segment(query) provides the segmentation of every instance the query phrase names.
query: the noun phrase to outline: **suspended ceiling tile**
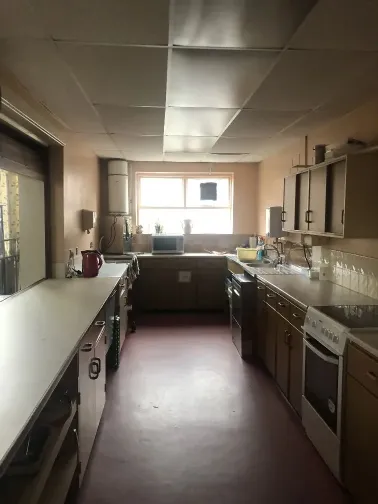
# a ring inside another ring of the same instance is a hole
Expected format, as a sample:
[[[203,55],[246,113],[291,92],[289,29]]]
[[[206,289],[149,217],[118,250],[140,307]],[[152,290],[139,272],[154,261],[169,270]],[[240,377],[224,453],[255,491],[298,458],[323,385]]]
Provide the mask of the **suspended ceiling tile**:
[[[270,110],[277,110],[296,111],[314,109],[338,95],[340,91],[350,86],[355,78],[364,74],[377,65],[377,54],[365,52],[321,51],[289,51],[284,53],[277,64],[260,87],[246,104],[246,108]]]
[[[16,37],[25,38],[47,38],[47,37],[39,18],[30,5],[28,0],[7,0],[0,2],[0,39]]]
[[[243,109],[237,116],[224,133],[224,136],[231,137],[245,137],[249,136],[256,137],[269,137],[277,133],[287,126],[291,124],[306,112],[284,111],[263,111]]]
[[[168,41],[169,17],[169,0],[105,0],[31,0],[49,33],[54,39],[63,40],[101,43],[142,44],[167,45]]]
[[[138,135],[163,135],[164,131],[164,125],[165,109],[152,107],[121,107],[113,105],[99,105],[95,106],[106,129],[110,133],[122,133]]]
[[[94,149],[95,154],[100,157],[110,159],[123,159],[124,157],[123,153],[121,150],[115,149],[111,150],[105,149],[98,148]]]
[[[191,0],[175,0],[173,5],[172,40],[173,44],[182,46],[248,48],[279,48],[284,46],[303,19],[316,2],[312,0],[303,0],[296,2],[289,0],[270,0],[266,2],[259,0],[210,0],[205,1]]]
[[[190,108],[169,107],[166,111],[165,120],[165,135],[200,136],[217,136],[221,134],[238,109]]]
[[[309,15],[297,32],[290,43],[290,47],[304,49],[330,49],[353,50],[378,50],[378,2],[375,0],[361,0],[357,1],[335,0],[330,1],[320,0]]]
[[[216,141],[218,137],[210,137],[188,136],[164,136],[164,152],[197,152],[201,153],[205,152],[209,152]]]
[[[294,143],[298,142],[298,137],[294,135],[290,137],[289,136],[278,135],[270,139],[269,139],[260,146],[259,152],[262,156],[264,158],[275,153],[280,151],[288,147]],[[301,164],[305,160],[301,160],[299,156],[298,159],[292,159],[293,166],[295,164]]]
[[[205,157],[204,161],[214,163],[230,163],[241,162],[242,159],[244,155],[226,154],[225,155],[219,154],[206,154]]]
[[[164,155],[164,161],[169,162],[203,162],[208,154],[203,153],[185,152],[177,152],[173,153],[169,152],[165,152]]]
[[[248,154],[254,152],[261,153],[258,151],[268,138],[245,138],[239,137],[235,138],[225,137],[220,137],[212,149],[212,153],[219,154]]]
[[[161,152],[150,152],[142,151],[136,150],[138,151],[123,151],[123,158],[129,161],[163,161],[163,153]]]
[[[106,104],[120,106],[165,106],[167,62],[168,50],[159,48],[119,47],[58,43],[59,50],[72,69],[78,80],[93,103]]]
[[[53,42],[48,40],[27,39],[27,41],[20,39],[11,39],[0,42],[0,63],[5,65],[31,94],[37,100],[41,102],[68,127],[76,131],[105,133],[97,114],[71,75],[67,66],[62,60]]]
[[[239,108],[253,91],[258,88],[272,65],[277,59],[278,53],[274,52],[248,51],[231,51],[184,49],[173,49],[167,86],[167,106],[189,107]]]
[[[163,153],[163,136],[142,136],[119,134],[113,134],[112,137],[116,146],[120,149],[124,151],[135,152],[139,152],[147,154],[158,154]]]
[[[99,149],[100,150],[117,150],[117,146],[115,144],[111,135],[105,134],[89,134],[77,133],[75,135],[75,139],[81,142],[86,143],[91,146],[93,150]]]

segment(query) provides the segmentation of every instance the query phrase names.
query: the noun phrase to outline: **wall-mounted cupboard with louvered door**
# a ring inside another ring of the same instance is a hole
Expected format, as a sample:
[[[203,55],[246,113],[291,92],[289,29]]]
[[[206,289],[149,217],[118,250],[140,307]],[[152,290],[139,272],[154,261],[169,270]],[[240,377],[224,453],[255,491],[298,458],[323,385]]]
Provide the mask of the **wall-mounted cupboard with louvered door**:
[[[378,151],[344,155],[338,158],[327,160],[320,164],[298,173],[295,177],[295,185],[290,177],[285,178],[284,205],[283,219],[285,231],[342,238],[378,238],[378,227],[374,225],[374,218],[378,213],[378,199],[377,195],[378,177]],[[284,208],[289,208],[294,218],[288,219]]]

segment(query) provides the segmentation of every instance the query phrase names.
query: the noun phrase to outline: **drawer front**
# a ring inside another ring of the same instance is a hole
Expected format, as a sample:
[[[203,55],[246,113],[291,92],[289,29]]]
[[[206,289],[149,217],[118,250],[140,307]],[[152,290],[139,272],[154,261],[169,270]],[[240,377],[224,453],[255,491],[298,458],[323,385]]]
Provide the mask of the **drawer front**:
[[[202,269],[214,269],[225,270],[227,265],[226,259],[223,257],[213,258],[203,257],[205,258],[198,259],[197,262],[197,268]]]
[[[197,265],[197,261],[193,258],[177,257],[165,257],[167,258],[159,257],[155,257],[151,258],[139,259],[141,269],[171,269],[184,270],[188,271],[196,269]]]
[[[290,303],[290,319],[289,319],[292,325],[302,332],[302,327],[304,323],[306,314],[305,311],[302,310],[296,306]]]
[[[378,361],[373,358],[352,344],[348,344],[347,367],[347,371],[352,376],[378,398]]]
[[[266,293],[266,285],[259,281],[257,281],[257,288],[256,286],[257,292],[257,297],[259,301],[265,301]]]
[[[286,319],[289,320],[290,312],[290,302],[283,297],[281,295],[277,294],[277,303],[276,308],[279,313]]]
[[[278,296],[276,292],[267,287],[266,290],[266,300],[267,304],[271,306],[272,308],[276,309],[277,304],[277,300]]]

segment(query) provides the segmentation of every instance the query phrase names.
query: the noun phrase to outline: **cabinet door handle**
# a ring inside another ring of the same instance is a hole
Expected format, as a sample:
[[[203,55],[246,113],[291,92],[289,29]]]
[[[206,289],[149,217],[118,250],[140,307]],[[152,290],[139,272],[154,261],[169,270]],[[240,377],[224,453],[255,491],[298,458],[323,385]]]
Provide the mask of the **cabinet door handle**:
[[[286,307],[287,305],[286,304],[282,302],[278,302],[278,306],[282,307]]]
[[[342,209],[341,214],[341,223],[343,226],[344,222],[344,217],[345,213],[344,209]]]
[[[95,357],[94,359],[96,363],[97,361],[98,365],[98,372],[100,375],[102,367],[102,362],[100,358]]]
[[[89,364],[89,378],[92,380],[96,380],[98,377],[100,373],[100,370],[99,365],[96,359],[97,358],[92,358]]]
[[[308,210],[306,210],[305,213],[305,220],[304,218],[306,224],[307,222],[308,224]]]
[[[366,371],[366,376],[368,376],[371,380],[376,381],[377,379],[377,377],[375,373],[370,371],[368,371],[367,373]]]
[[[307,216],[308,214],[307,218],[307,222],[310,223],[314,222],[311,220],[310,219],[310,214],[314,213],[313,212],[312,210],[307,210]]]
[[[301,316],[295,313],[292,313],[292,317],[295,319],[300,319],[301,317]]]
[[[107,323],[104,321],[96,321],[94,325],[97,326],[103,326]]]
[[[80,350],[83,352],[90,352],[93,348],[93,343],[87,343],[83,345]]]
[[[257,286],[257,289],[260,290],[265,290],[265,287],[261,286]]]
[[[281,222],[284,222],[282,223],[286,222],[285,215],[287,212],[283,210],[281,213]]]
[[[275,298],[276,296],[277,295],[273,294],[268,293],[267,296],[267,298]]]

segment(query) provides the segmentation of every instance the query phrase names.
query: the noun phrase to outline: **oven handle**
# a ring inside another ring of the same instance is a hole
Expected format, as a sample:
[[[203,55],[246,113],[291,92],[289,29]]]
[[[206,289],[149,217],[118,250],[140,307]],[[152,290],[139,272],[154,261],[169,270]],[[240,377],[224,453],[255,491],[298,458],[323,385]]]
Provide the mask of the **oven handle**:
[[[337,365],[339,364],[338,358],[325,355],[324,353],[319,350],[314,346],[305,338],[304,337],[304,341],[305,345],[319,357],[326,362]]]

